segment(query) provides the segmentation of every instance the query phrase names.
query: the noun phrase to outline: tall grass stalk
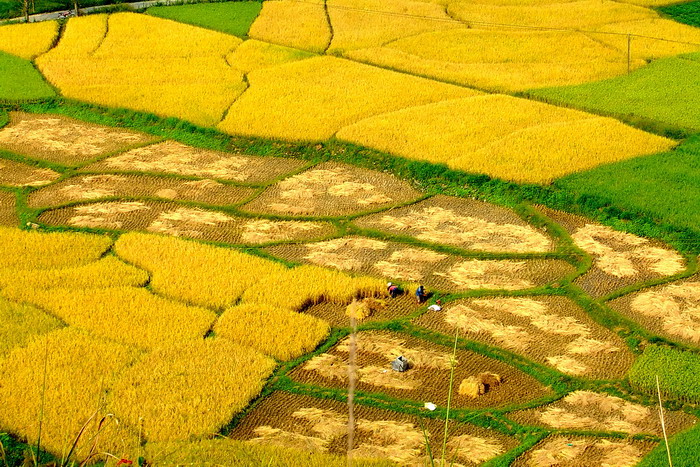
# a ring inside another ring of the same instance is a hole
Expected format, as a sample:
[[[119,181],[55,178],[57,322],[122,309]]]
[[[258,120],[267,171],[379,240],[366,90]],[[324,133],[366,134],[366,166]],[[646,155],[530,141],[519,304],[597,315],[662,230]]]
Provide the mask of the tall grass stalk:
[[[669,463],[669,467],[673,467],[670,449],[668,441],[667,433],[666,429],[661,396],[659,379],[658,375],[655,375],[656,381],[657,391],[659,403],[659,412],[663,435]]]
[[[355,366],[357,346],[356,336],[357,332],[357,321],[355,317],[351,316],[352,333],[350,337],[349,353],[348,372],[349,381],[348,384],[348,434],[347,457],[348,466],[352,466],[352,453],[354,445],[355,419],[354,421],[354,395],[356,380],[356,371]]]
[[[41,438],[44,414],[45,398],[46,389],[46,385],[48,366],[48,339],[45,343],[45,349],[43,373],[43,377],[41,389],[41,397],[39,417],[37,441],[36,451],[36,455],[34,459],[35,466],[38,466],[41,460]]]
[[[454,375],[456,364],[456,355],[458,336],[458,332],[456,330],[452,354],[450,362],[451,366],[448,396],[447,407],[445,419],[444,434],[441,455],[441,465],[444,467],[445,463],[446,448],[449,428],[449,419],[454,381]]]

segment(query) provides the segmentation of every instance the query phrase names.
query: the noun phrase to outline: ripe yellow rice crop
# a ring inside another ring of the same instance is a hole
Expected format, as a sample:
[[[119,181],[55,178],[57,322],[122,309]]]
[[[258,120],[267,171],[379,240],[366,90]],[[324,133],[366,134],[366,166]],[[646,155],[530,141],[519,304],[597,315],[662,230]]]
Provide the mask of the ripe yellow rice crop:
[[[370,47],[376,47],[396,39],[439,29],[460,27],[456,22],[450,22],[443,6],[433,3],[411,0],[327,0],[328,12],[333,28],[333,39],[328,52],[335,53],[344,52],[348,50]],[[434,18],[442,21],[421,18],[421,17]]]
[[[280,276],[287,268],[278,263],[229,249],[201,244],[176,238],[136,233],[128,233],[121,236],[115,245],[116,253],[129,262],[152,273],[151,285],[155,291],[184,302],[216,308],[224,308],[233,304],[244,291],[266,276]]]
[[[447,99],[478,95],[475,91],[364,65],[333,57],[325,56],[286,64],[273,68],[254,71],[248,77],[251,87],[232,105],[226,118],[219,124],[219,128],[228,133],[260,136],[293,140],[324,140],[329,138],[342,127],[356,122],[360,119],[410,106],[414,106]]]
[[[312,0],[304,2],[281,0],[263,2],[263,7],[258,17],[251,27],[248,34],[252,38],[272,43],[320,53],[325,51],[331,39],[331,32],[324,6],[324,0]]]
[[[24,346],[35,336],[43,334],[61,327],[61,322],[42,311],[30,306],[17,304],[0,298],[0,358],[4,357],[9,351],[16,347]]]
[[[575,2],[546,4],[542,5],[488,5],[469,2],[454,2],[449,4],[448,11],[452,16],[467,23],[474,22],[473,27],[481,27],[480,22],[492,23],[506,25],[521,25],[558,28],[589,29],[596,26],[611,23],[639,20],[658,17],[656,13],[649,9],[615,2],[602,2],[598,0],[584,0]]]
[[[49,269],[82,265],[97,260],[112,245],[110,237],[80,233],[41,233],[33,231],[28,232],[10,228],[0,228],[0,268],[7,268],[27,270],[32,269]]]
[[[59,288],[40,290],[9,288],[2,291],[10,299],[35,305],[50,312],[70,325],[87,330],[95,335],[130,344],[142,348],[153,348],[169,342],[175,342],[203,337],[217,317],[213,312],[204,309],[186,305],[159,297],[142,288],[122,287],[81,290]]]
[[[352,277],[343,273],[314,266],[303,265],[280,275],[271,275],[258,282],[255,287],[248,289],[243,295],[242,302],[296,310],[301,309],[304,305],[326,301],[343,304],[349,302],[356,297],[374,296],[384,291],[385,285],[383,280],[366,277]]]
[[[249,40],[244,42],[226,57],[232,65],[243,73],[249,73],[254,70],[272,67],[286,63],[313,57],[314,54],[301,50],[255,40]]]
[[[81,427],[98,408],[104,397],[104,393],[118,373],[138,357],[138,352],[126,346],[93,337],[73,328],[67,328],[40,336],[26,347],[11,352],[4,360],[0,360],[0,377],[4,383],[0,387],[0,424],[3,428],[27,438],[29,443],[35,444],[40,421],[42,421],[41,434],[42,447],[58,454],[67,453]],[[84,456],[95,433],[95,424],[90,424],[82,440],[81,450]],[[42,403],[42,384],[45,366],[46,370],[45,400],[43,406],[43,419],[39,416]],[[120,437],[112,432],[110,437],[103,436],[118,445]]]
[[[27,59],[31,59],[47,51],[51,46],[58,32],[58,23],[54,21],[48,21],[38,23],[5,25],[0,27],[0,50]]]
[[[65,96],[112,107],[124,107],[166,116],[174,116],[203,125],[213,125],[218,122],[229,105],[246,87],[241,73],[226,64],[225,56],[241,43],[240,39],[221,33],[149,16],[129,13],[117,13],[108,17],[107,36],[94,53],[86,53],[95,43],[100,32],[99,21],[84,23],[69,23],[66,34],[71,40],[63,46],[40,57],[36,63],[49,81],[61,90]],[[77,39],[84,31],[86,35],[83,40]]]
[[[112,391],[113,408],[117,417],[135,429],[142,424],[145,438],[151,441],[185,440],[193,436],[212,436],[238,412],[243,409],[262,388],[264,379],[270,375],[275,366],[275,362],[253,350],[222,339],[207,339],[191,341],[159,349],[145,356],[142,360],[122,374]]]
[[[83,289],[129,286],[139,287],[145,284],[148,280],[148,274],[144,271],[126,264],[111,255],[96,262],[81,266],[67,268],[44,270],[26,270],[20,271],[13,269],[0,269],[0,288],[16,288],[25,290],[54,288]]]
[[[584,113],[505,96],[492,95],[444,102],[408,109],[367,119],[340,131],[338,138],[407,157],[445,163],[454,168],[519,182],[547,183],[560,176],[606,163],[666,150],[674,146],[676,142],[634,129],[609,118],[594,117]]]
[[[700,32],[698,28],[679,23],[668,19],[651,18],[646,20],[610,24],[597,29],[601,31],[614,32],[669,39],[676,42],[663,41],[639,37],[632,37],[630,48],[632,58],[647,60],[675,55],[687,52],[698,51],[700,47],[681,43],[686,42],[700,44]],[[618,35],[594,34],[595,38],[609,45],[626,52],[627,42],[627,37]]]
[[[597,36],[591,37],[579,32],[464,29],[433,32],[398,40],[384,47],[377,47],[348,52],[346,56],[363,62],[407,71],[419,75],[491,90],[521,90],[540,87],[574,84],[603,79],[618,75],[627,71],[627,64],[625,52],[600,43]],[[631,63],[633,69],[642,66],[646,63],[637,56]]]
[[[312,316],[296,312],[289,309],[255,304],[246,304],[230,308],[221,316],[214,329],[216,335],[255,349],[265,354],[270,355],[280,360],[288,360],[312,351],[328,334],[330,329],[328,323]]]
[[[85,56],[94,52],[102,43],[107,32],[107,27],[108,15],[104,14],[91,15],[71,18],[68,22],[60,41],[50,54],[52,58],[62,57],[60,58],[70,59],[76,56]]]

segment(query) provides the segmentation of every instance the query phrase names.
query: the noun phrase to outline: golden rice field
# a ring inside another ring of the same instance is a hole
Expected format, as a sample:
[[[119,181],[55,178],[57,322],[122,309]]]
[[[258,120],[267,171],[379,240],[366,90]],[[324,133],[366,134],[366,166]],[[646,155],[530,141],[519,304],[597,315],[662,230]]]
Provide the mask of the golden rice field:
[[[307,59],[316,56],[312,53],[293,48],[252,39],[244,42],[227,56],[227,60],[234,65],[237,69],[246,74],[258,69],[269,68],[281,65],[285,63]]]
[[[275,44],[282,45],[317,53],[325,52],[331,40],[331,32],[324,7],[324,0],[313,0],[306,2],[298,2],[290,0],[275,0],[263,3],[262,11],[251,27],[249,33],[251,38]]]
[[[32,59],[45,52],[50,48],[58,32],[58,23],[54,21],[49,21],[32,24],[16,24],[0,27],[0,51],[6,52],[27,59]]]

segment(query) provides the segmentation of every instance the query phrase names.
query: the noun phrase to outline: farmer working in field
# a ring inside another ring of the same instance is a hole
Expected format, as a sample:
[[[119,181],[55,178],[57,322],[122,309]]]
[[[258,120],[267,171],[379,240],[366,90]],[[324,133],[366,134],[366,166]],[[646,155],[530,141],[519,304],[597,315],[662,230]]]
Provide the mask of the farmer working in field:
[[[415,296],[416,294],[417,303],[420,304],[424,302],[427,298],[427,293],[426,293],[423,285],[418,285],[420,286],[416,289]]]
[[[399,295],[399,287],[391,282],[388,282],[387,286],[387,290],[390,297],[394,298]]]

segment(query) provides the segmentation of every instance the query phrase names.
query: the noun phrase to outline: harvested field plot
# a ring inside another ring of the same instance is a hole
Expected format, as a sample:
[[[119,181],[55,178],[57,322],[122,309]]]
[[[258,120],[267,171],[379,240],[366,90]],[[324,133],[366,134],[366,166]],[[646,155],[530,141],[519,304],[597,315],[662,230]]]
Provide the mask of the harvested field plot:
[[[285,0],[271,1],[263,4],[262,10],[250,28],[248,35],[252,38],[264,41],[319,53],[324,52],[331,40],[331,31],[324,5],[324,0],[315,0],[303,3]]]
[[[106,390],[112,385],[118,373],[137,360],[139,353],[133,349],[107,340],[94,337],[75,329],[68,328],[48,333],[31,342],[28,346],[12,352],[4,360],[0,360],[0,374],[4,382],[0,389],[0,399],[6,402],[0,408],[0,423],[4,428],[27,438],[30,443],[36,444],[41,419],[41,441],[43,448],[59,454],[68,450],[82,427],[102,401]],[[97,449],[119,452],[137,442],[137,435],[131,437],[110,420],[99,438]],[[89,424],[77,450],[80,458],[86,457],[97,431],[97,423]],[[43,375],[45,364],[47,369],[45,390],[42,398],[42,384],[36,384],[37,375]],[[98,421],[107,411],[99,410]],[[39,415],[42,408],[43,399],[43,418]]]
[[[549,183],[554,179],[572,172],[583,170],[603,164],[670,149],[677,142],[632,128],[612,119],[532,101],[501,95],[486,95],[416,106],[368,118],[341,129],[336,135],[339,139],[374,148],[408,158],[446,164],[455,169],[484,174],[521,183]]]
[[[330,138],[343,127],[372,116],[412,106],[421,105],[443,100],[475,96],[478,92],[464,88],[378,68],[330,56],[324,56],[289,63],[275,67],[253,71],[247,76],[251,87],[233,103],[225,119],[217,127],[226,133],[299,141],[318,141]],[[280,2],[273,1],[263,5],[263,11],[269,6]],[[285,18],[284,27],[289,29],[289,19]]]
[[[344,455],[347,448],[347,406],[339,402],[279,392],[275,392],[250,412],[236,428],[228,435],[233,438],[245,440],[253,444],[280,447],[295,447],[306,451],[329,452]],[[419,423],[424,423],[434,453],[439,452],[439,443],[443,440],[444,421],[429,419],[420,420],[415,417],[385,410],[355,405],[356,426],[353,458],[383,458],[405,465],[416,466],[428,461],[424,436]],[[493,431],[469,425],[452,423],[448,442],[448,458],[453,459],[460,465],[475,465],[480,464],[515,447],[518,443],[513,439]]]
[[[341,270],[360,272],[372,275],[409,282],[421,282],[428,288],[455,291],[477,289],[495,289],[514,290],[531,288],[551,282],[573,271],[572,267],[567,263],[559,260],[486,260],[468,259],[402,244],[361,237],[343,237],[337,239],[301,245],[284,245],[268,248],[270,254],[294,261],[302,261],[320,266],[329,267]]]
[[[73,38],[38,58],[37,65],[47,79],[58,88],[64,96],[102,105],[155,113],[162,116],[174,116],[200,125],[211,126],[219,122],[227,108],[246,88],[242,73],[232,69],[226,61],[225,56],[243,42],[234,36],[149,16],[126,12],[112,14],[100,30],[99,20],[83,21],[79,18],[71,19],[67,26],[65,36]]]
[[[43,169],[22,163],[10,160],[0,159],[0,185],[16,187],[35,187],[48,184],[60,177],[60,174],[50,169]]]
[[[616,231],[609,227],[593,223],[585,218],[544,208],[539,209],[567,230],[577,246],[592,256],[594,260],[593,267],[584,275],[576,279],[575,283],[594,296],[599,297],[625,286],[652,279],[665,277],[680,273],[685,270],[685,260],[678,252],[659,242],[623,232]]]
[[[624,342],[615,334],[592,321],[585,312],[565,297],[539,297],[535,298],[507,297],[459,300],[450,303],[438,312],[430,311],[414,321],[418,325],[451,335],[458,329],[466,338],[505,348],[543,364],[551,366],[566,374],[596,379],[622,379],[635,359]]]
[[[281,214],[320,216],[331,216],[346,215],[393,205],[410,201],[419,197],[421,193],[411,187],[408,183],[390,175],[339,163],[326,162],[306,171],[283,180],[269,188],[260,196],[243,207],[248,211]]]
[[[14,300],[35,305],[47,310],[71,326],[86,330],[96,336],[131,345],[141,349],[150,349],[203,337],[217,318],[213,312],[162,298],[143,288],[127,287],[111,287],[113,288],[79,290],[56,288],[44,290],[20,289],[4,289],[3,294]]]
[[[572,436],[550,435],[526,453],[515,460],[512,467],[540,467],[544,466],[571,467],[590,466],[613,467],[633,467],[650,451],[655,447],[656,443],[648,441],[641,441],[595,438]]]
[[[18,222],[15,205],[16,199],[15,194],[11,192],[0,191],[0,226],[16,226]]]
[[[438,195],[422,202],[409,206],[360,218],[355,221],[358,226],[379,230],[399,235],[409,235],[421,240],[434,243],[456,246],[470,250],[517,253],[552,251],[552,241],[547,235],[529,225],[512,212],[499,206],[475,200]]]
[[[648,289],[608,302],[613,309],[642,324],[645,328],[674,340],[682,341],[695,347],[700,346],[700,281],[698,275],[689,279]]]
[[[265,380],[275,367],[275,362],[251,349],[220,339],[192,340],[191,341],[163,347],[149,354],[121,375],[110,394],[117,417],[135,430],[141,425],[145,439],[157,441],[189,439],[196,436],[209,436],[214,434],[259,393]]]
[[[392,299],[386,297],[370,298],[367,301],[370,309],[367,317],[362,320],[363,323],[370,322],[388,321],[399,318],[405,317],[410,314],[416,312],[419,307],[416,303],[415,297],[413,294],[415,287],[410,287],[404,294]],[[351,304],[343,304],[327,302],[322,302],[303,309],[303,312],[329,322],[333,327],[348,327],[351,325],[347,307]]]
[[[67,179],[44,189],[30,193],[28,200],[28,207],[49,207],[75,202],[95,200],[102,198],[119,197],[136,198],[140,197],[153,198],[161,198],[165,200],[190,201],[208,204],[225,206],[239,203],[250,197],[254,193],[254,189],[221,184],[211,179],[195,180],[183,180],[172,178],[136,175],[125,175],[102,174],[98,175],[81,175]],[[0,176],[3,171],[0,167]]]
[[[659,436],[663,435],[658,413],[658,406],[647,407],[616,397],[604,394],[587,391],[576,391],[569,394],[561,400],[547,406],[509,414],[509,418],[526,425],[538,425],[556,429],[598,431],[615,431],[628,433],[632,435],[643,433]],[[693,425],[696,419],[690,415],[679,411],[664,411],[666,430],[670,436]]]
[[[41,159],[65,165],[77,165],[108,153],[131,146],[145,143],[154,139],[152,136],[123,129],[114,128],[87,123],[56,115],[31,114],[20,112],[10,112],[11,123],[0,130],[0,148],[21,154],[34,159]]]
[[[131,171],[166,173],[172,173],[186,176],[205,177],[239,182],[256,183],[268,181],[303,167],[304,163],[300,160],[270,157],[259,157],[208,150],[184,145],[175,141],[166,141],[157,144],[131,150],[119,155],[108,158],[103,161],[84,167],[90,171]]]
[[[403,334],[380,331],[364,331],[357,334],[357,363],[358,389],[365,392],[384,393],[400,399],[430,401],[441,406],[447,406],[448,386],[450,371],[451,349]],[[548,394],[549,390],[531,377],[501,362],[468,351],[458,350],[456,358],[458,362],[455,369],[455,383],[460,389],[453,399],[452,404],[459,407],[492,407],[522,403]],[[327,352],[317,356],[306,362],[292,372],[291,377],[297,381],[325,386],[346,387],[348,379],[347,365],[350,336]],[[391,362],[401,355],[409,361],[410,369],[404,372],[392,371]],[[477,382],[483,373],[493,375],[494,381],[489,387],[479,390]]]
[[[324,237],[333,233],[336,229],[332,225],[321,222],[287,221],[276,221],[238,217],[223,212],[183,206],[177,204],[146,201],[106,201],[62,208],[46,211],[39,216],[40,221],[52,225],[59,225],[116,230],[133,230],[228,243],[246,243],[255,244],[296,240],[312,240]]]

